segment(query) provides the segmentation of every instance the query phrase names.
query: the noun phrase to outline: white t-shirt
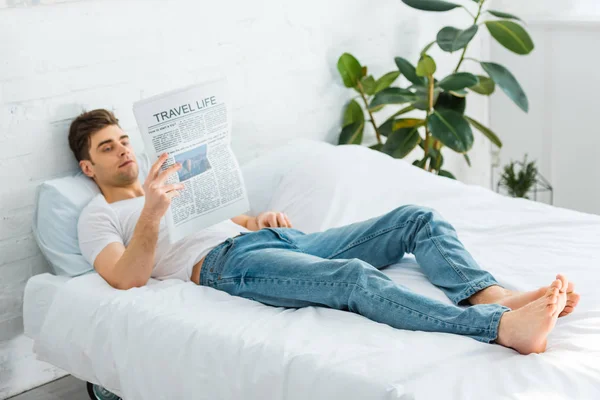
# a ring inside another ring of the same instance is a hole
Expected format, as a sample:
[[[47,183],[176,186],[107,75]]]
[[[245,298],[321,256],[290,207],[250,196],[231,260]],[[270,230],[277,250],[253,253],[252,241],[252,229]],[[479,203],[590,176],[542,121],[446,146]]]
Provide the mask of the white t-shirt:
[[[145,202],[145,195],[108,204],[103,194],[97,194],[83,210],[78,221],[78,236],[80,249],[85,259],[93,265],[97,256],[109,243],[118,242],[127,247],[131,241],[136,225]],[[160,224],[154,264],[151,277],[161,280],[175,278],[190,282],[193,267],[200,259],[216,246],[230,237],[234,237],[241,232],[250,231],[228,219],[184,238],[173,244],[169,242],[166,224],[163,217]]]

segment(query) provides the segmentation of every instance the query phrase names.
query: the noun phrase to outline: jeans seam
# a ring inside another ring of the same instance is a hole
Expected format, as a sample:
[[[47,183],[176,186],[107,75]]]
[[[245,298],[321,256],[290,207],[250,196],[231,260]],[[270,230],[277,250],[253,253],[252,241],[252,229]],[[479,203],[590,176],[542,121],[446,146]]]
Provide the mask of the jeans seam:
[[[469,329],[474,329],[488,332],[490,328],[474,328],[470,326],[453,323],[449,323],[430,316],[424,314],[418,311],[411,308],[395,302],[389,299],[379,295],[375,293],[372,294],[384,300],[386,300],[406,310],[412,311],[422,317],[430,318],[431,319],[442,324],[445,324],[449,326],[458,327]],[[359,287],[365,291],[365,292],[370,293],[365,288],[358,284],[355,284]]]
[[[398,225],[394,225],[394,226],[383,229],[361,238],[358,240],[349,244],[345,248],[334,254],[326,258],[331,259],[338,256],[344,252],[349,250],[354,247],[365,242],[392,230],[401,228],[410,223],[416,221],[412,219],[409,219]]]
[[[439,323],[449,326],[464,328],[468,330],[478,330],[490,333],[491,332],[490,328],[473,328],[475,327],[459,324],[449,323],[427,315],[404,305],[397,303],[387,298],[374,293],[369,292],[366,288],[357,283],[345,282],[333,282],[309,280],[298,279],[296,278],[282,280],[278,278],[262,278],[245,276],[243,281],[259,281],[274,280],[278,282],[288,281],[289,282],[304,282],[334,284],[332,285],[342,284],[355,286],[350,295],[358,288],[381,299],[385,300],[395,305],[400,308],[413,312],[420,317],[429,318]],[[241,281],[241,278],[238,277],[219,280],[219,284],[234,282],[237,280]]]
[[[431,231],[430,222],[426,222],[425,226],[427,227],[427,232],[428,236],[432,241],[440,253],[446,261],[452,268],[458,276],[462,279],[464,283],[468,284],[473,290],[474,288],[469,279],[461,273],[459,269],[457,269],[455,264],[449,259],[443,249],[440,245],[438,239],[433,236]]]
[[[492,316],[492,318],[489,326],[488,331],[492,334],[495,334],[495,338],[491,338],[492,335],[490,335],[490,339],[489,337],[490,342],[496,340],[498,336],[499,333],[497,327],[499,325],[499,321],[504,312],[509,311],[508,307],[502,306],[503,308],[495,312]]]

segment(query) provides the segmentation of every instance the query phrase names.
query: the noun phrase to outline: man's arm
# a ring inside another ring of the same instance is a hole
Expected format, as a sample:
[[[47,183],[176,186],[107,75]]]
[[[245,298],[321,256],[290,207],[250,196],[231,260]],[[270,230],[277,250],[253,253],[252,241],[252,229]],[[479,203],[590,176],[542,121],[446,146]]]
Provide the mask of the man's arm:
[[[160,224],[160,220],[169,206],[172,198],[180,194],[177,190],[185,188],[183,184],[176,184],[162,185],[169,175],[182,167],[178,162],[159,174],[160,167],[166,160],[166,152],[152,166],[144,183],[145,203],[135,228],[131,241],[126,248],[120,243],[110,243],[100,252],[94,261],[94,268],[113,287],[124,290],[145,285],[150,277],[153,269]]]
[[[291,228],[292,226],[286,214],[280,212],[269,211],[258,214],[258,216],[254,217],[244,214],[231,218],[233,222],[252,231],[256,231],[265,227],[286,227]]]
[[[155,253],[160,223],[160,218],[156,219],[146,213],[142,212],[135,228],[131,241],[127,247],[120,243],[114,242],[109,244],[99,253],[94,262],[94,267],[99,274],[114,288],[124,290],[145,285],[151,275],[154,263]]]
[[[248,229],[254,231],[259,230],[257,229],[252,229],[248,226],[251,220],[255,219],[256,218],[245,214],[242,214],[232,218],[230,219],[235,223]],[[255,224],[256,223],[252,224],[255,225]]]

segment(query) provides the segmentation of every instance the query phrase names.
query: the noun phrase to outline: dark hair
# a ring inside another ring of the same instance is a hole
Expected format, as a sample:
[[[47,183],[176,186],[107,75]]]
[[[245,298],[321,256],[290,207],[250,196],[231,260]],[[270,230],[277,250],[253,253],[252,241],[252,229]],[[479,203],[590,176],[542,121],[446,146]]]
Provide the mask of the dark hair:
[[[84,112],[72,121],[69,131],[69,145],[77,161],[86,160],[90,160],[90,138],[92,134],[110,125],[118,125],[119,121],[112,112],[105,109],[95,109],[95,110]]]

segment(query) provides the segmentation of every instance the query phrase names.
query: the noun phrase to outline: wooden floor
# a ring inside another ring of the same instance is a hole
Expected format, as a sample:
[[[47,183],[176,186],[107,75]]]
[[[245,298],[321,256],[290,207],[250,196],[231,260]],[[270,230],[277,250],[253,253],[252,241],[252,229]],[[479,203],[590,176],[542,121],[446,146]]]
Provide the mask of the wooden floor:
[[[86,382],[80,380],[70,375],[69,375],[62,378],[42,386],[23,393],[19,395],[9,398],[11,400],[91,400],[87,393]]]

